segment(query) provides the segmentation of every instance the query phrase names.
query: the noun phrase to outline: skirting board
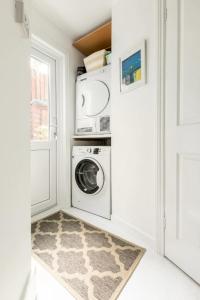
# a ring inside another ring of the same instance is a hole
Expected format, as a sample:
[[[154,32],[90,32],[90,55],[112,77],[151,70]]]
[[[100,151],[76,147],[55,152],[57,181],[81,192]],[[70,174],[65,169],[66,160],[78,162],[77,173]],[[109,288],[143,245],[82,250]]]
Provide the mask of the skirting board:
[[[121,227],[130,235],[137,245],[138,244],[148,250],[155,251],[156,251],[156,241],[153,237],[148,234],[144,232],[138,228],[129,223],[125,222],[124,220],[119,217],[115,215],[112,215],[112,220],[113,224],[116,224]]]
[[[31,263],[31,270],[29,275],[27,281],[23,297],[22,296],[22,300],[37,300],[36,287],[36,271],[35,264],[33,263]]]
[[[147,234],[141,231],[141,230],[126,222],[120,218],[118,216],[114,215],[111,216],[111,220],[107,220],[84,211],[74,208],[70,207],[72,208],[64,209],[63,211],[81,219],[86,222],[91,223],[91,224],[109,232],[112,234],[117,235],[124,239],[141,246],[142,247],[146,248],[147,250],[156,251],[156,243],[155,239]]]
[[[32,215],[31,222],[32,223],[33,223],[50,215],[55,213],[60,210],[61,210],[61,207],[58,205],[55,206],[47,210],[37,214],[33,216]]]

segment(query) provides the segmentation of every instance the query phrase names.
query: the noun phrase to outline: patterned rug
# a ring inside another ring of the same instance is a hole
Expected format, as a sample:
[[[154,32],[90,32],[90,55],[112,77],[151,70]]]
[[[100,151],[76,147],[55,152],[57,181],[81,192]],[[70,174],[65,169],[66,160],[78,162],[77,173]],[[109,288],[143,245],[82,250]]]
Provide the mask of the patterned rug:
[[[116,299],[145,252],[143,248],[134,245],[115,236],[90,225],[63,212],[60,211],[48,217],[32,224],[32,246],[34,255],[40,262],[46,266],[49,271],[61,282],[76,299],[87,300],[112,300]]]

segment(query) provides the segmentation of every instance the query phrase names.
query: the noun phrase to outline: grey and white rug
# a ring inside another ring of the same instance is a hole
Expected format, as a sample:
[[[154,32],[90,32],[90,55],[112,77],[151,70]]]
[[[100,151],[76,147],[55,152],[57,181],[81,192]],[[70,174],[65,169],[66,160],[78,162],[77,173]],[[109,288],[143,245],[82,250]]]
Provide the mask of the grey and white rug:
[[[76,299],[85,300],[112,300],[116,299],[144,254],[145,250],[122,239],[88,224],[61,211],[36,222],[32,224],[32,247],[34,255],[41,263],[45,265],[48,269],[69,291]]]

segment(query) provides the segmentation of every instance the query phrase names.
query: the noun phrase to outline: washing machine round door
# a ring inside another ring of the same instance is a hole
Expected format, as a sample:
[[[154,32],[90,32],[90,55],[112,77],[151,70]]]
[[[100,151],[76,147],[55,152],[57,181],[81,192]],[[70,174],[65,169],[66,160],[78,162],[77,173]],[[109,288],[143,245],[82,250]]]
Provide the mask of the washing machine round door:
[[[104,183],[104,173],[102,168],[99,163],[95,160],[87,158],[80,161],[77,165],[75,169],[75,179],[78,186],[80,190],[86,194],[96,194],[100,192],[103,187]]]
[[[88,117],[94,117],[100,114],[104,111],[108,104],[110,99],[110,92],[108,87],[106,83],[102,81],[98,80],[91,80],[87,79],[89,80],[84,81],[82,85],[81,93],[82,101],[82,108],[84,112],[85,110],[85,115]]]

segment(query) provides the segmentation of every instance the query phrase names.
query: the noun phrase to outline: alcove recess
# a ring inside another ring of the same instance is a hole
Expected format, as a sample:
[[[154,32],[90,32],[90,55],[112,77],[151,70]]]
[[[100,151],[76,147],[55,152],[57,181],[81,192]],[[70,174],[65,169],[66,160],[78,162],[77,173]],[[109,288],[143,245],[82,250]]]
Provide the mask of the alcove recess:
[[[111,135],[98,135],[94,136],[86,135],[76,135],[72,136],[72,146],[111,146]]]
[[[93,30],[75,41],[74,40],[73,46],[80,51],[83,55],[88,56],[93,53],[102,49],[111,50],[111,29],[112,23],[113,22],[109,21],[104,24]],[[107,134],[109,135],[93,135],[95,136],[89,135],[73,135],[72,138],[72,145],[79,146],[97,146],[111,146],[111,135]]]

